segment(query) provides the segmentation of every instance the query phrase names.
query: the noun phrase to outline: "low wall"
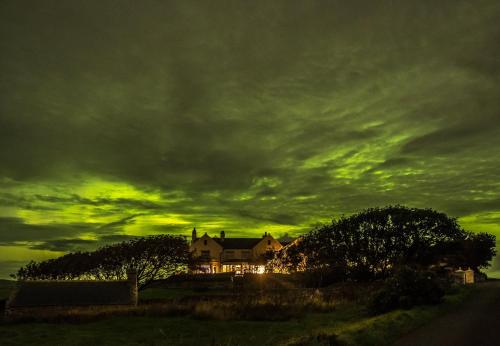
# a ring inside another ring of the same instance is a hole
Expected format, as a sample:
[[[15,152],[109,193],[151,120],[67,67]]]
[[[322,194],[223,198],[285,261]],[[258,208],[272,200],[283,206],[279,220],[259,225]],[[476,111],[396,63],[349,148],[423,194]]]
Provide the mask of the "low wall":
[[[59,317],[82,316],[93,316],[95,315],[112,313],[120,311],[127,311],[135,308],[135,305],[100,305],[98,306],[89,306],[67,307],[54,306],[34,307],[6,307],[4,317],[5,321],[30,320],[48,320]]]

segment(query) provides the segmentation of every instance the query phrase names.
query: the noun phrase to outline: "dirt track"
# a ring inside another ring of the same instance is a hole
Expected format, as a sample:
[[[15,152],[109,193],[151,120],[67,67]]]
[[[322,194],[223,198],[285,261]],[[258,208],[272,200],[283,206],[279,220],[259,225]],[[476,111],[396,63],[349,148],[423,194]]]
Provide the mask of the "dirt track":
[[[500,345],[500,280],[477,284],[478,290],[469,300],[457,309],[404,336],[393,345],[397,346],[454,346],[471,345],[475,346]]]

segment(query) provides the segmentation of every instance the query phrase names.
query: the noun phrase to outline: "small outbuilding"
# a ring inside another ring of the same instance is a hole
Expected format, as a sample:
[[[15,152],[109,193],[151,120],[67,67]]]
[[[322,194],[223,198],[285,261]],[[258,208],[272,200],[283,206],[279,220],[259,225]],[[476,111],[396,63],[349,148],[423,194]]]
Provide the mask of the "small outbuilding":
[[[122,307],[129,307],[137,305],[138,298],[137,275],[129,272],[127,280],[115,280],[111,281],[97,280],[34,280],[18,281],[16,286],[10,297],[6,302],[5,313],[7,319],[33,318],[63,315],[68,313],[89,312],[96,313],[110,309],[118,309]]]

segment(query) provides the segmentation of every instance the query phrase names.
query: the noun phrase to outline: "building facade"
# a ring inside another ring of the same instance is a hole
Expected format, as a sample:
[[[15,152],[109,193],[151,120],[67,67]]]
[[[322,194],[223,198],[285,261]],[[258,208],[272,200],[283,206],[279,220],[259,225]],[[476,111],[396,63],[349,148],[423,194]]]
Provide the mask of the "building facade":
[[[201,237],[197,237],[196,229],[193,229],[190,250],[197,261],[197,268],[194,272],[203,273],[212,273],[235,272],[236,274],[251,273],[264,273],[267,258],[274,252],[282,249],[282,244],[271,236],[271,234],[266,233],[260,238],[226,238],[224,230],[220,232],[220,237],[211,237],[206,233]]]

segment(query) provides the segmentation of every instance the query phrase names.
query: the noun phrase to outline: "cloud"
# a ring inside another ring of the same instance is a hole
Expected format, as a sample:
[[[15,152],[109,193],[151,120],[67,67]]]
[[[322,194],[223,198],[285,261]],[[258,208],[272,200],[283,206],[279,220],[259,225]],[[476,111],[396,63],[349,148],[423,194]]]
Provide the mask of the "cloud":
[[[140,216],[140,214],[136,215],[134,215],[125,217],[119,220],[108,223],[100,226],[99,228],[100,230],[105,229],[119,229],[125,225],[129,225],[135,222],[136,221],[134,219],[138,216]]]
[[[138,236],[134,236],[119,234],[114,234],[112,235],[108,235],[102,236],[97,239],[90,240],[86,239],[75,238],[71,239],[57,239],[41,242],[30,246],[29,248],[35,250],[45,250],[57,252],[66,252],[87,251],[91,251],[95,250],[100,247],[105,245],[118,243],[130,240],[135,238]]]
[[[495,115],[486,117],[475,114],[470,114],[470,118],[467,117],[465,122],[449,127],[443,128],[413,139],[404,145],[402,148],[403,153],[418,153],[422,155],[447,154],[459,153],[473,149],[476,153],[487,149],[483,147],[485,137],[491,143],[497,143],[500,130],[497,126],[492,126],[498,119],[498,113],[500,110],[500,105],[495,110]],[[465,112],[465,116],[469,115]]]
[[[500,139],[498,70],[500,5],[495,0],[484,0],[480,5],[463,0],[451,2],[379,2],[236,2],[229,5],[148,1],[140,6],[126,0],[118,7],[91,1],[79,4],[5,4],[0,12],[0,34],[2,38],[0,105],[0,243],[68,250],[95,246],[91,238],[103,244],[106,237],[154,234],[161,232],[186,233],[195,225],[213,232],[224,228],[229,234],[252,235],[273,227],[283,233],[303,231],[317,223],[373,205],[406,204],[416,207],[432,207],[470,221],[467,227],[500,229],[481,214],[498,212]]]
[[[54,240],[46,241],[30,246],[30,249],[39,250],[45,250],[61,252],[61,251],[66,252],[84,251],[90,249],[94,249],[97,244],[97,240],[75,239],[56,239]]]
[[[23,219],[12,217],[0,217],[0,245],[8,245],[23,242],[35,242],[53,238],[72,236],[86,232],[94,229],[93,225],[83,224],[33,224],[25,223]]]

